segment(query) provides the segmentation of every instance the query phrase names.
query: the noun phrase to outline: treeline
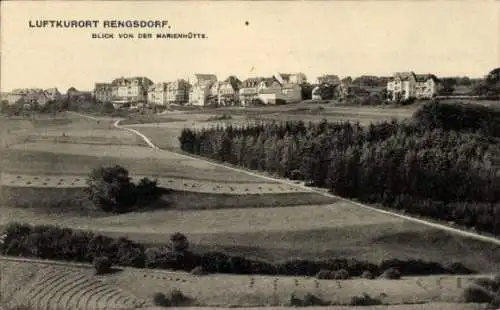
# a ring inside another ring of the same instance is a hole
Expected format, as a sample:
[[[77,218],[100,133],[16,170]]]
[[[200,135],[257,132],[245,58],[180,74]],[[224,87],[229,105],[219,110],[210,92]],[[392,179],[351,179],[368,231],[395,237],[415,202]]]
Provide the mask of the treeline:
[[[461,106],[433,103],[425,106],[415,114],[413,120],[382,122],[365,127],[347,122],[323,122],[306,124],[301,121],[260,124],[237,127],[216,127],[197,130],[185,128],[179,138],[182,150],[195,154],[256,170],[266,171],[287,178],[303,180],[311,185],[328,188],[336,194],[369,203],[379,203],[386,207],[456,223],[494,234],[500,235],[500,180],[493,162],[491,138],[499,133],[500,123],[497,112],[492,109],[474,106]]]
[[[475,132],[481,135],[495,137],[500,137],[500,108],[492,108],[479,105],[457,104],[443,104],[436,103],[425,105],[416,112],[413,117],[416,122],[421,126],[428,129],[440,128],[446,130],[462,131]]]
[[[189,242],[183,234],[178,233],[171,235],[164,246],[149,247],[125,238],[112,238],[90,232],[82,232],[50,225],[42,225],[34,226],[25,224],[11,223],[5,228],[3,242],[0,242],[0,250],[3,255],[18,256],[37,258],[91,263],[97,258],[108,257],[113,265],[126,266],[138,268],[155,268],[191,271],[196,268],[209,273],[281,275],[314,276],[321,270],[347,270],[350,276],[360,276],[365,272],[369,272],[376,276],[391,268],[396,268],[404,275],[451,274],[467,274],[475,272],[457,262],[444,266],[438,263],[419,260],[386,260],[378,264],[352,259],[332,259],[323,261],[289,260],[277,264],[237,256],[233,256],[218,252],[195,253],[189,250]]]

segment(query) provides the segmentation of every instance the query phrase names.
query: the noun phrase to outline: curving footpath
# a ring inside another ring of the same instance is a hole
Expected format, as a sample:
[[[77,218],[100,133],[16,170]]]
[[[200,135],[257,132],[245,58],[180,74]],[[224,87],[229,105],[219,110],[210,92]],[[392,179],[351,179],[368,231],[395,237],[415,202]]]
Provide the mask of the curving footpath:
[[[327,197],[341,200],[362,208],[411,221],[456,234],[462,236],[491,243],[500,246],[500,239],[493,237],[471,232],[441,224],[430,221],[417,218],[373,207],[339,196],[328,193],[323,190],[313,188],[284,179],[275,178],[252,172],[242,169],[210,161],[196,156],[192,156],[181,153],[178,153],[179,155],[189,159],[196,159],[217,167],[221,167],[270,181],[280,182],[280,183],[299,188],[305,191],[316,193]],[[159,151],[164,151],[157,146],[146,136],[137,130],[120,125],[121,119],[112,119],[115,120],[114,127],[134,133],[143,139],[146,144],[152,148]],[[103,118],[98,118],[74,112],[71,113],[95,120],[103,120]]]

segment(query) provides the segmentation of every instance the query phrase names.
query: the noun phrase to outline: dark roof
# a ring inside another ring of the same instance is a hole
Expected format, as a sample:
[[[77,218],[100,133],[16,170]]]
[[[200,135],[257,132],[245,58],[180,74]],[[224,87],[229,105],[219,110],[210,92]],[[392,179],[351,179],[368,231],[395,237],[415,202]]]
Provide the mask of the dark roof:
[[[234,76],[231,76],[224,80],[225,83],[229,83],[232,87],[235,90],[239,89],[239,88],[242,83],[238,78]]]
[[[137,80],[138,82],[151,85],[153,83],[149,78],[145,77],[129,77],[127,78],[123,77],[119,77],[121,78],[117,78],[112,81],[112,84],[115,85],[121,82],[131,83],[132,82]]]
[[[276,78],[272,77],[270,78],[265,78],[262,80],[260,81],[263,81],[267,87],[272,85],[274,82],[278,82],[279,83]]]
[[[415,74],[412,72],[396,72],[393,77],[393,79],[399,78],[400,80],[404,81],[408,80],[413,76],[415,79]]]
[[[434,75],[432,74],[416,74],[415,77],[416,81],[420,82],[424,82],[430,79],[434,80],[436,82],[440,80]]]

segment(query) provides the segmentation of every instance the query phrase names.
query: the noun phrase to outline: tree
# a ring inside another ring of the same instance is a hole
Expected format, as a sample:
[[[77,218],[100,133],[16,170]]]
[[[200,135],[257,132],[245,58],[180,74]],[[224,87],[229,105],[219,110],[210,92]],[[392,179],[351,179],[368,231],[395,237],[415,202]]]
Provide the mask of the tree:
[[[438,93],[439,93],[439,95],[447,96],[452,95],[455,89],[455,84],[456,86],[457,82],[455,78],[442,78],[441,81]]]
[[[117,165],[110,167],[100,167],[92,170],[87,179],[87,186],[86,190],[90,199],[96,207],[108,212],[124,212],[130,209],[136,202],[135,191],[135,185],[130,181],[129,172],[123,167]]]
[[[314,87],[309,83],[305,82],[300,85],[301,87],[301,96],[302,100],[308,100],[312,98],[312,91]]]
[[[170,236],[170,242],[169,246],[172,251],[176,253],[185,253],[188,249],[189,247],[189,243],[186,236],[184,234],[177,232]]]

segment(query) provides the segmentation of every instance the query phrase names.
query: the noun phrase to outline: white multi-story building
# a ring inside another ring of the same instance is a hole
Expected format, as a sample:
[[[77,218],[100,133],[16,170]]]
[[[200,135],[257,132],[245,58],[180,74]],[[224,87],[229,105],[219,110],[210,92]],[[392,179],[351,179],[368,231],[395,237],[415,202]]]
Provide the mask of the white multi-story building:
[[[113,80],[112,85],[112,102],[117,104],[130,103],[147,103],[148,89],[153,83],[149,78],[143,77],[135,77],[127,78],[121,77]]]
[[[192,85],[189,92],[189,104],[192,105],[204,106],[208,104],[208,99],[211,93],[211,88],[217,81],[216,75],[210,74],[194,74],[189,80]]]
[[[439,82],[438,78],[432,74],[416,74],[412,72],[403,72],[401,73],[395,73],[393,77],[388,81],[387,86],[388,95],[394,100],[400,99],[402,100],[406,100],[410,98],[425,99],[431,98],[436,95]]]

